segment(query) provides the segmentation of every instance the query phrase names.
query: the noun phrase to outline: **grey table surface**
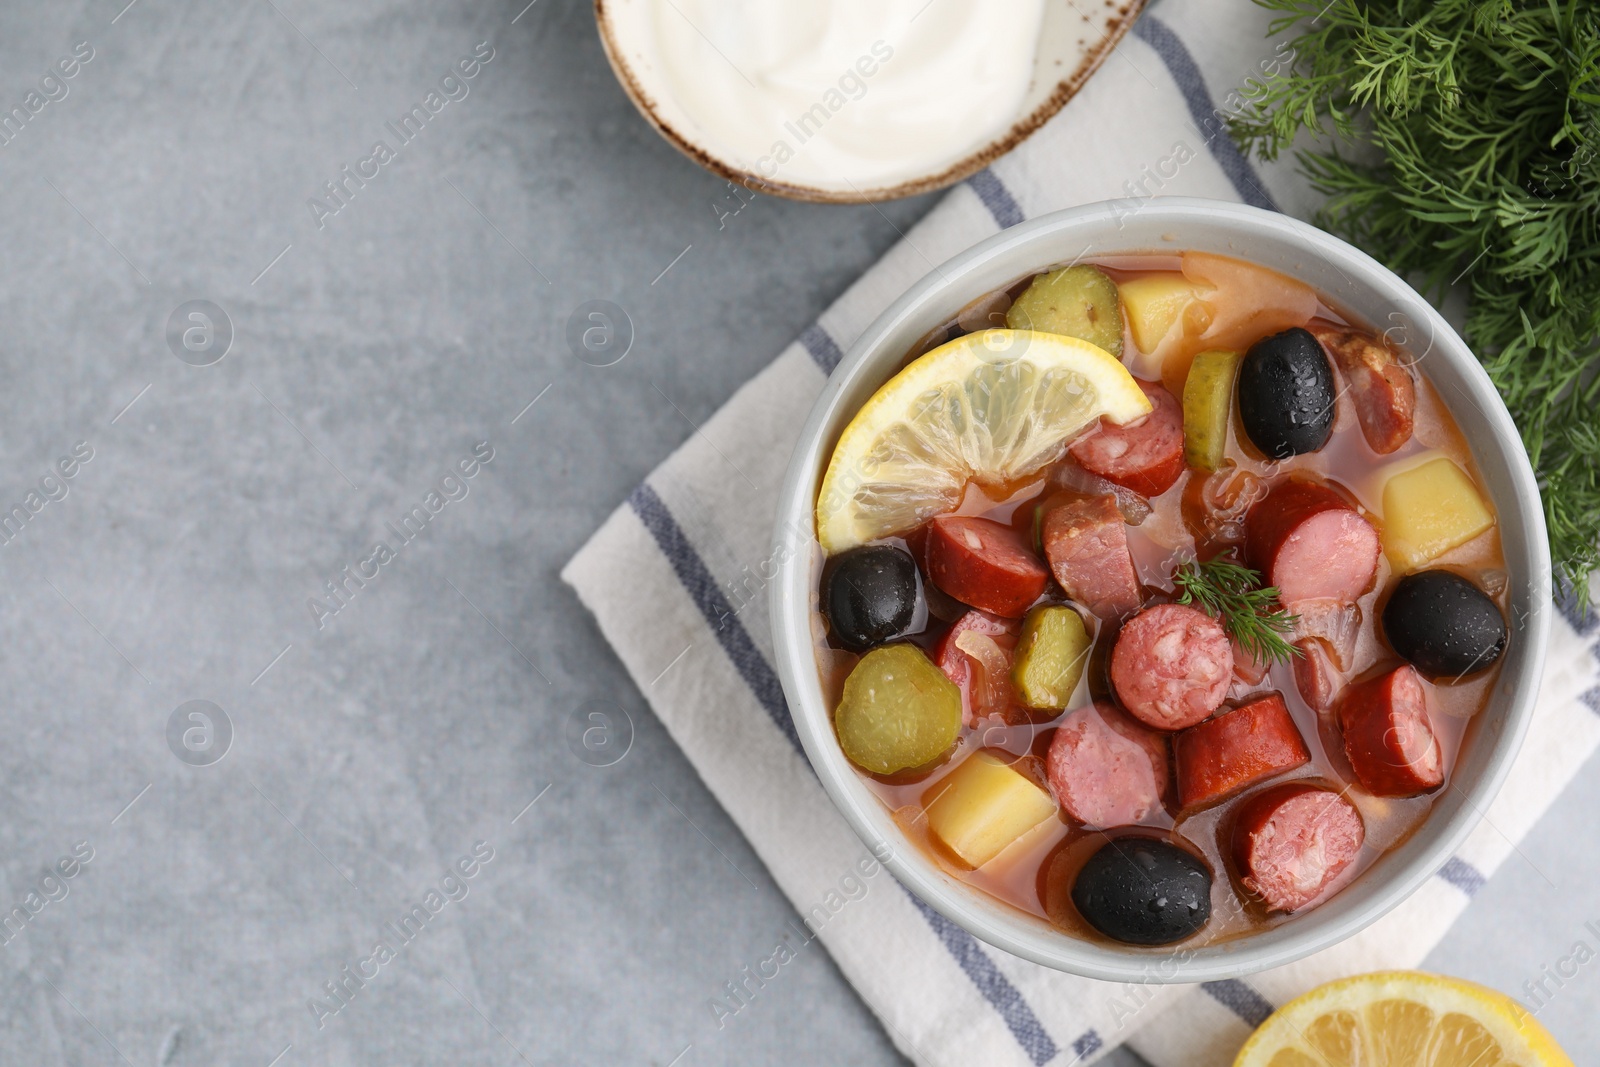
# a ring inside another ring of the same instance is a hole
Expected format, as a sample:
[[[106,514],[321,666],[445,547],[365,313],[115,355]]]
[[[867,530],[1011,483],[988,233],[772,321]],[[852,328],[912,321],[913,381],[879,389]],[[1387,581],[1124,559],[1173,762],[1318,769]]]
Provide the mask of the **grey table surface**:
[[[806,955],[762,1004],[718,1031],[705,1002],[792,919],[791,908],[659,724],[557,572],[636,483],[932,205],[932,199],[842,209],[759,200],[719,229],[724,184],[677,155],[637,117],[610,75],[582,0],[486,3],[101,0],[0,10],[0,109],[22,108],[0,149],[4,393],[0,395],[0,496],[25,510],[1,536],[5,745],[0,750],[0,908],[14,916],[0,953],[0,1062],[14,1064],[898,1063],[884,1032],[822,952]],[[1592,767],[1486,888],[1430,964],[1512,990],[1561,959],[1600,914],[1592,825],[1600,794]],[[593,298],[621,304],[637,332],[629,358],[603,369],[576,360],[565,341],[572,309]],[[601,697],[631,711],[634,745],[615,767],[588,767],[569,748],[582,703]],[[1582,974],[1541,1013],[1583,1063],[1600,1059],[1592,974]],[[433,91],[439,106],[408,144],[387,128]],[[433,891],[436,913],[409,943],[390,929]],[[405,542],[385,526],[434,503],[426,531]],[[442,79],[478,50],[473,78]],[[394,559],[370,562],[376,540],[398,546]],[[368,163],[380,138],[395,158]]]

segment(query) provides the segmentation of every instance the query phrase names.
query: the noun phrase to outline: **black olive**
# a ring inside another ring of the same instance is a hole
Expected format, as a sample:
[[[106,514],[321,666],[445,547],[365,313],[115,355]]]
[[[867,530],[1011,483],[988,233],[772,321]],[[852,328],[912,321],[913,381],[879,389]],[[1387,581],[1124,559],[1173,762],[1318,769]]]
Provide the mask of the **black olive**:
[[[1504,651],[1508,637],[1506,621],[1494,601],[1471,581],[1447,570],[1427,570],[1407,575],[1398,582],[1381,615],[1384,634],[1393,650],[1424,673],[1436,677],[1458,677],[1477,672],[1494,664]]]
[[[909,553],[893,545],[874,545],[849,550],[832,560],[824,587],[823,607],[835,639],[848,650],[859,652],[902,636],[910,631],[918,619],[920,582],[915,561]]]
[[[1239,410],[1243,428],[1253,445],[1269,457],[1277,460],[1318,450],[1327,442],[1334,421],[1336,394],[1331,367],[1319,342],[1305,329],[1295,328],[1264,338],[1252,345],[1241,364],[1238,381]]]
[[[1202,928],[1210,917],[1212,874],[1204,862],[1187,850],[1164,840],[1136,837],[1112,839],[1093,854],[1077,875],[1072,891],[1074,905],[1085,920],[1102,934],[1120,942],[1142,945],[1160,945],[1182,940]]]

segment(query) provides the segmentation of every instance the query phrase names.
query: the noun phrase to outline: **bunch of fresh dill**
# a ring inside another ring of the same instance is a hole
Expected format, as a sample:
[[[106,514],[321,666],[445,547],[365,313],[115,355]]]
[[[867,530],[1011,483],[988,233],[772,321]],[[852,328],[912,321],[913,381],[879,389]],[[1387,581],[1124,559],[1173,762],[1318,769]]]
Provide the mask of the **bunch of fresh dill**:
[[[1600,564],[1600,5],[1590,0],[1255,0],[1282,14],[1271,32],[1295,31],[1295,65],[1243,87],[1244,107],[1231,121],[1243,146],[1271,159],[1305,130],[1336,134],[1330,149],[1301,152],[1300,163],[1329,200],[1318,221],[1423,285],[1435,299],[1457,280],[1470,287],[1465,333],[1502,395],[1523,437],[1540,482],[1555,568],[1566,581],[1580,585]]]

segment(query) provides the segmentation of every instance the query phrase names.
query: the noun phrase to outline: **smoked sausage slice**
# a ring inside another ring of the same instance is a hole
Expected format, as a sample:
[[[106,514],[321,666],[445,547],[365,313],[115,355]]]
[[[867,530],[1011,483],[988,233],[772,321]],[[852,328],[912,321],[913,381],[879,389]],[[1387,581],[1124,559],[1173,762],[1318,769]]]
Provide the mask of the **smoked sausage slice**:
[[[1306,764],[1312,758],[1281,696],[1274,693],[1181,731],[1173,738],[1179,805],[1185,812],[1219,801],[1263,780]]]
[[[1152,411],[1135,422],[1121,426],[1105,422],[1072,444],[1069,449],[1072,458],[1086,470],[1146,497],[1155,497],[1172,488],[1185,468],[1182,408],[1177,399],[1160,384],[1141,381],[1137,381],[1152,403]]]
[[[1291,478],[1280,484],[1250,510],[1246,522],[1246,558],[1251,566],[1262,573],[1267,584],[1278,588],[1281,602],[1292,610],[1297,602],[1320,598],[1352,603],[1370,586],[1378,566],[1380,543],[1376,530],[1342,496],[1327,486]]]
[[[1167,786],[1169,765],[1166,738],[1102,701],[1068,714],[1052,737],[1046,760],[1047,777],[1056,798],[1069,815],[1090,828],[1108,828],[1138,823],[1160,808]]]
[[[1236,815],[1232,837],[1232,851],[1242,885],[1274,911],[1294,912],[1316,901],[1328,887],[1359,855],[1364,839],[1364,823],[1355,805],[1336,791],[1305,784],[1291,783],[1267,789],[1246,801]]]
[[[1311,331],[1347,382],[1364,438],[1374,451],[1381,454],[1392,453],[1409,441],[1413,431],[1416,398],[1414,382],[1408,372],[1381,341],[1369,334],[1345,328],[1322,326]]]
[[[1045,589],[1051,573],[1030,550],[1019,533],[1010,526],[984,518],[948,515],[935,517],[929,524],[925,548],[929,579],[945,593],[973,607],[1007,618],[1020,618]]]
[[[1219,621],[1195,608],[1171,603],[1150,607],[1128,621],[1118,635],[1111,658],[1110,670],[1112,685],[1123,707],[1145,724],[1164,730],[1180,730],[1204,719],[1220,706],[1231,684],[1234,664],[1230,640]]]
[[[1378,677],[1346,687],[1335,708],[1344,734],[1345,753],[1358,780],[1373,795],[1387,797],[1411,796],[1437,788],[1444,782],[1443,756],[1427,709],[1426,684],[1415,669],[1407,664]]]
[[[1056,507],[1045,513],[1042,529],[1042,544],[1052,572],[1067,596],[1100,617],[1115,618],[1137,609],[1142,598],[1127,540],[1124,519],[1115,498],[1109,494],[1082,499]]]

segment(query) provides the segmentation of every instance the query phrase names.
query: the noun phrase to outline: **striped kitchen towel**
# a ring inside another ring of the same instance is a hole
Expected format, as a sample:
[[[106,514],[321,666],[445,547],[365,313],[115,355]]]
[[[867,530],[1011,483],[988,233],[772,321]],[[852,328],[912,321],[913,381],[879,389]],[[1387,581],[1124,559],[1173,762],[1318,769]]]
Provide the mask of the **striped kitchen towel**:
[[[1106,984],[1050,971],[983,944],[910,896],[873,859],[828,801],[799,746],[773,664],[763,577],[771,575],[772,520],[778,487],[806,413],[844,350],[883,308],[934,266],[1004,227],[1040,213],[1107,198],[1178,194],[1238,200],[1305,216],[1316,206],[1312,194],[1288,166],[1253,167],[1220,128],[1232,87],[1287,57],[1285,46],[1266,37],[1266,16],[1246,0],[1166,0],[1150,9],[1069,106],[1018,150],[964,183],[632,493],[563,571],[666,726],[805,920],[787,943],[791,951],[818,937],[908,1058],[929,1066],[1086,1064],[1126,1040],[1159,1067],[1226,1066],[1252,1027],[1286,999],[1334,975],[1418,964],[1600,742],[1600,683],[1595,659],[1596,624],[1557,619],[1537,717],[1509,782],[1467,844],[1406,904],[1352,940],[1302,962],[1244,980],[1167,987]],[[728,1026],[763,980],[755,971],[709,1000],[704,1027]]]

